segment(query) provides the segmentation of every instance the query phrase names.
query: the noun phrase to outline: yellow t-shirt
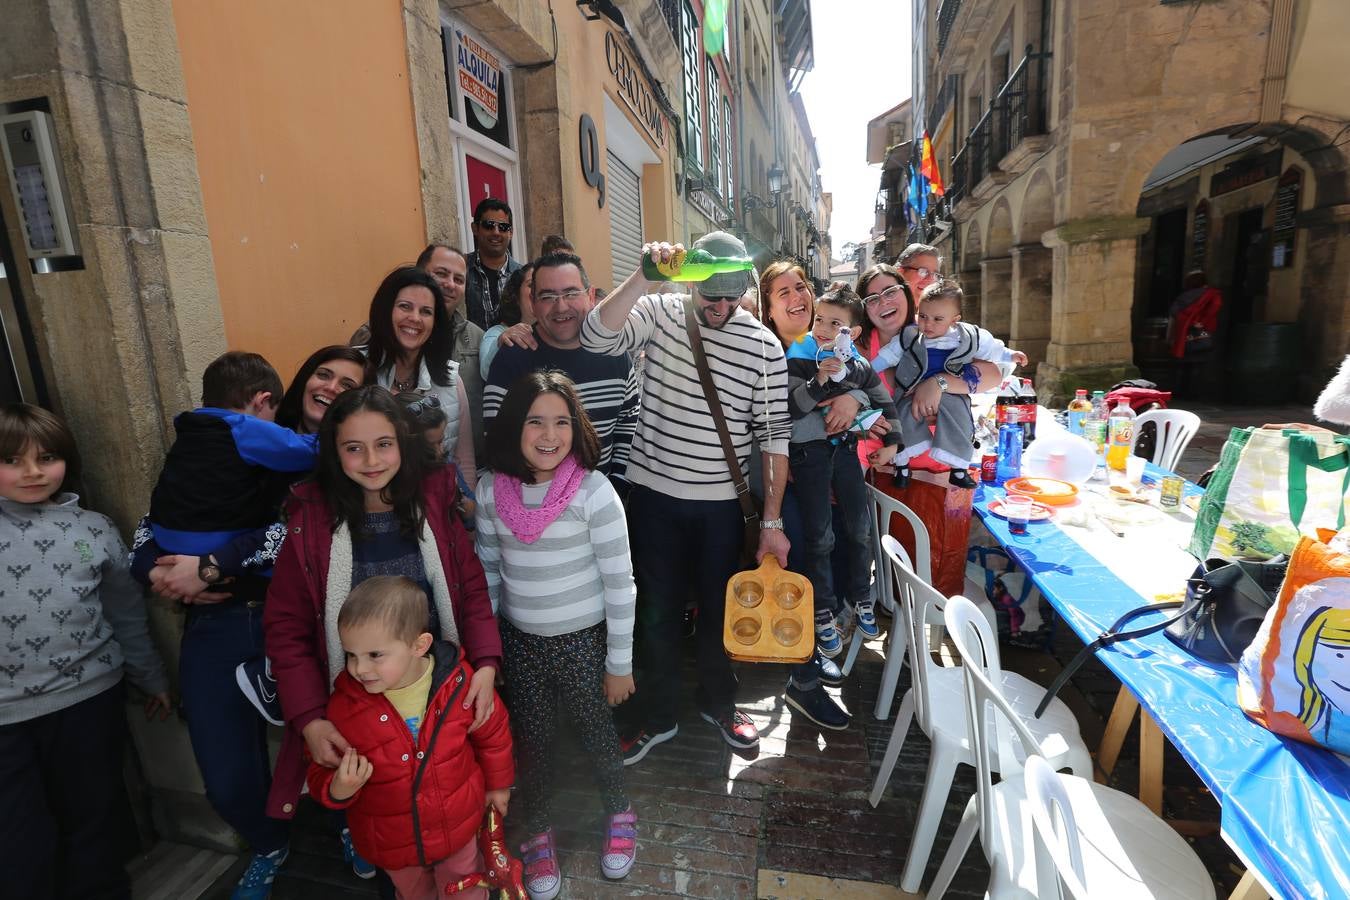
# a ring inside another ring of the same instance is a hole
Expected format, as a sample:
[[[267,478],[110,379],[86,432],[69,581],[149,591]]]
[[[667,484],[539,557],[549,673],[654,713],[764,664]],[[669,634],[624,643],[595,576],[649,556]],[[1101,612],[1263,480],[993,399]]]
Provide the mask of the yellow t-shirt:
[[[427,709],[434,665],[428,657],[424,671],[420,677],[404,688],[387,690],[385,695],[408,726],[414,740],[418,737],[419,728]]]

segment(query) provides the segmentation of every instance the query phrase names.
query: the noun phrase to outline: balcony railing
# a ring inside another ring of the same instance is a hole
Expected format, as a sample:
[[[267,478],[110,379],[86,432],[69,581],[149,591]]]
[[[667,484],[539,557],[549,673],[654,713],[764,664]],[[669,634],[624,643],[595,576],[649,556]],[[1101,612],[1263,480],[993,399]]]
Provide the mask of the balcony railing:
[[[659,4],[664,18],[677,47],[679,46],[681,21],[681,8],[682,0],[660,0]]]
[[[953,159],[952,185],[948,195],[955,201],[979,184],[1009,152],[1019,146],[1027,136],[1046,134],[1046,62],[1050,57],[1050,53],[1035,53],[1029,44],[1026,54],[969,134],[964,144]]]
[[[936,130],[938,124],[944,115],[951,106],[959,88],[960,77],[954,74],[948,76],[944,81],[928,112],[926,122],[929,128]]]
[[[960,11],[962,0],[942,0],[937,13],[937,50],[940,56],[944,51],[948,41],[952,27]]]

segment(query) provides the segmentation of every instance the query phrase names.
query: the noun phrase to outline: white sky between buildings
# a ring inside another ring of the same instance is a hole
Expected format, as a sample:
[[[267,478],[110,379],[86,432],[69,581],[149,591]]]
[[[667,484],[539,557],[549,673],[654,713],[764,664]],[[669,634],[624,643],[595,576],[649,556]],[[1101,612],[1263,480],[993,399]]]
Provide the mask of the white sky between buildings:
[[[833,194],[833,213],[830,230],[836,257],[844,243],[865,241],[875,220],[874,207],[880,179],[880,167],[866,164],[866,123],[910,96],[912,72],[911,3],[900,0],[819,0],[812,4],[815,66],[804,78],[801,91],[816,139],[821,166],[822,190]]]

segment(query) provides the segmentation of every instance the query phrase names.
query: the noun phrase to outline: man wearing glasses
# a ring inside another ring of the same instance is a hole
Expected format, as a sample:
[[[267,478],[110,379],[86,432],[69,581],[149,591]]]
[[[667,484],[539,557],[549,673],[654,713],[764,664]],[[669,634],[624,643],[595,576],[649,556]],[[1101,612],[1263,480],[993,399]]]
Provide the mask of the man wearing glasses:
[[[500,314],[500,297],[507,280],[522,265],[510,257],[510,246],[513,228],[511,209],[505,201],[489,197],[479,202],[475,209],[472,230],[476,249],[467,256],[468,267],[465,291],[466,309],[469,320],[485,331],[497,324]]]
[[[790,430],[785,355],[778,339],[738,303],[750,282],[747,272],[722,273],[694,285],[692,298],[670,292],[669,282],[648,282],[640,267],[591,311],[582,327],[581,340],[585,348],[613,356],[643,351],[639,420],[628,461],[630,540],[638,591],[639,675],[634,702],[637,721],[621,738],[626,765],[638,763],[652,747],[676,736],[681,693],[681,649],[685,601],[692,589],[697,599],[697,703],[701,714],[730,746],[747,750],[759,744],[754,721],[734,707],[737,680],[721,643],[726,581],[738,568],[745,526],[735,487],[697,371],[686,325],[686,303],[691,305],[734,451],[743,474],[750,465],[761,465],[766,489],[757,557],[773,554],[786,567],[789,544],[782,530],[781,501],[787,474],[787,447]],[[745,245],[731,234],[710,232],[694,244],[716,257],[746,257]],[[663,262],[682,249],[679,244],[648,243],[642,253]],[[751,459],[755,440],[761,452]]]
[[[493,359],[484,394],[484,421],[490,428],[511,385],[521,376],[543,369],[560,369],[574,382],[583,407],[601,442],[600,471],[612,479],[623,477],[637,419],[638,390],[635,369],[628,354],[611,356],[583,348],[580,337],[581,325],[594,304],[594,293],[580,258],[569,252],[554,252],[535,259],[530,296],[535,320],[532,332],[534,346],[504,345]],[[622,495],[628,486],[615,483]]]
[[[924,290],[936,281],[940,274],[941,258],[937,249],[930,245],[919,243],[912,243],[900,253],[896,265],[909,287],[916,302]]]

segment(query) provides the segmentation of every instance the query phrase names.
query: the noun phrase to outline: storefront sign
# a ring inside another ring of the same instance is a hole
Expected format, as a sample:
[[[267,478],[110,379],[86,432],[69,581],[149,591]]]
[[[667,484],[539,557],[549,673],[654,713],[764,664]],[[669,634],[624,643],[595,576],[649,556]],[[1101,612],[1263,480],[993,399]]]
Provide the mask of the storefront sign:
[[[605,177],[601,170],[601,162],[599,158],[599,142],[597,130],[593,119],[587,114],[582,114],[579,123],[580,161],[582,174],[587,185],[598,189],[598,207],[603,208],[605,200]]]
[[[1188,269],[1204,269],[1206,262],[1206,254],[1209,224],[1209,209],[1207,200],[1201,199],[1197,205],[1194,214],[1192,233],[1191,250]]]
[[[607,31],[605,37],[605,50],[606,62],[620,89],[619,95],[634,114],[643,128],[659,147],[664,147],[664,115],[656,98],[648,87],[641,70],[629,57],[612,31]]]
[[[476,106],[475,112],[488,128],[495,124],[499,108],[499,90],[501,82],[501,63],[494,54],[463,32],[457,30],[458,41],[457,70],[459,86]]]
[[[1277,149],[1266,154],[1237,161],[1211,177],[1210,190],[1211,197],[1217,196],[1254,185],[1260,182],[1278,176],[1283,151]]]

